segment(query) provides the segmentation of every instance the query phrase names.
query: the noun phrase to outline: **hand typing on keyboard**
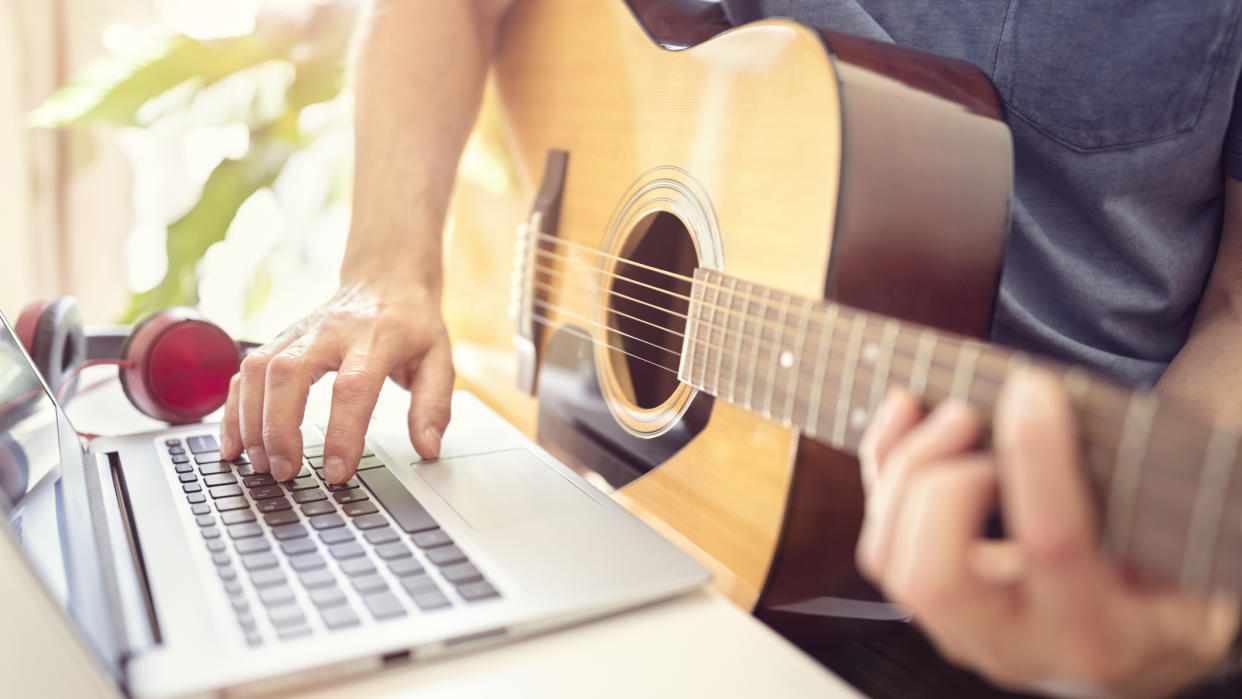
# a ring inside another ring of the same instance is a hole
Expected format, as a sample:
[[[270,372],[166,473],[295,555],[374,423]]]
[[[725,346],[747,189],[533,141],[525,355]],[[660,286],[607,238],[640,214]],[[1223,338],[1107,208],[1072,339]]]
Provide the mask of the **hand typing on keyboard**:
[[[408,421],[411,443],[423,458],[438,457],[441,437],[449,419],[451,391],[454,378],[448,337],[440,313],[438,258],[435,272],[420,277],[434,282],[403,280],[380,284],[376,276],[351,269],[348,253],[339,292],[326,304],[247,357],[231,383],[220,431],[220,456],[235,460],[244,450],[255,470],[283,481],[295,477],[302,463],[302,436],[300,430],[310,386],[330,371],[337,370],[324,446],[324,475],[331,483],[343,483],[354,475],[364,448],[364,436],[384,380],[389,376],[412,392]]]

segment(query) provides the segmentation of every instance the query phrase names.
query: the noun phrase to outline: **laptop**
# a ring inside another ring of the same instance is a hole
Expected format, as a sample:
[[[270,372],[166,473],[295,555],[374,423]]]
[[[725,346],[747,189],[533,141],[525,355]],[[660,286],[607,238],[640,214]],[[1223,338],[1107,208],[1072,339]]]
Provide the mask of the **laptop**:
[[[182,426],[142,434],[96,439],[84,451],[71,423],[43,384],[8,324],[0,316],[0,510],[4,515],[0,566],[7,576],[31,572],[23,597],[4,600],[30,615],[47,606],[37,630],[68,624],[81,641],[57,650],[58,655],[80,651],[116,687],[138,698],[283,689],[512,639],[671,597],[706,583],[707,571],[544,451],[474,397],[460,390],[453,395],[453,421],[443,438],[441,459],[423,463],[409,444],[399,400],[380,403],[357,476],[342,486],[329,485],[320,474],[326,399],[308,405],[303,470],[295,480],[277,484],[244,461],[220,461],[214,424]]]

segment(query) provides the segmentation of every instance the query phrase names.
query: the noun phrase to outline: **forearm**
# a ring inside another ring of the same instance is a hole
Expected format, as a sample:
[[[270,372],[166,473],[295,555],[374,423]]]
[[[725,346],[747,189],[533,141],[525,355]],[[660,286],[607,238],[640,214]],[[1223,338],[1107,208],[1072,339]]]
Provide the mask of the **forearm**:
[[[342,267],[342,284],[400,273],[401,278],[419,282],[438,293],[441,271],[441,234],[458,160],[474,122],[500,22],[508,0],[373,0],[360,24],[355,50],[355,176],[351,229]]]

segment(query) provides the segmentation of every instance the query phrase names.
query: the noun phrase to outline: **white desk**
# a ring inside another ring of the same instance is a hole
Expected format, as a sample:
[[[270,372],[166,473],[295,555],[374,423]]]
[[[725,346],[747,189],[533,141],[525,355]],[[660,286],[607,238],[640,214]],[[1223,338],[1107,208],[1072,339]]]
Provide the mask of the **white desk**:
[[[852,688],[759,622],[714,593],[704,590],[659,604],[527,640],[417,664],[318,688],[300,695],[320,697],[374,697],[413,694],[423,697],[700,697],[859,697]],[[146,430],[161,427],[132,410],[115,381],[73,400],[67,409],[78,430],[106,434]],[[84,374],[83,387],[115,369],[100,367]],[[386,392],[381,404],[404,398],[398,391]],[[311,401],[324,399],[320,392]]]

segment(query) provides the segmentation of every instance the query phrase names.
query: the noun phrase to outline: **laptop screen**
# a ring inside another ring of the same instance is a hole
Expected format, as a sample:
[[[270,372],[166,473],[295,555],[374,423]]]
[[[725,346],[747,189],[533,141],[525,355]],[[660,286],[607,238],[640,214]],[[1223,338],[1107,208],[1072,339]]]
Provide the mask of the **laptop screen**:
[[[0,516],[49,594],[71,620],[104,668],[115,677],[119,675],[119,654],[116,643],[115,622],[101,582],[103,575],[89,510],[82,446],[76,433],[60,406],[53,400],[5,319],[0,315]]]

